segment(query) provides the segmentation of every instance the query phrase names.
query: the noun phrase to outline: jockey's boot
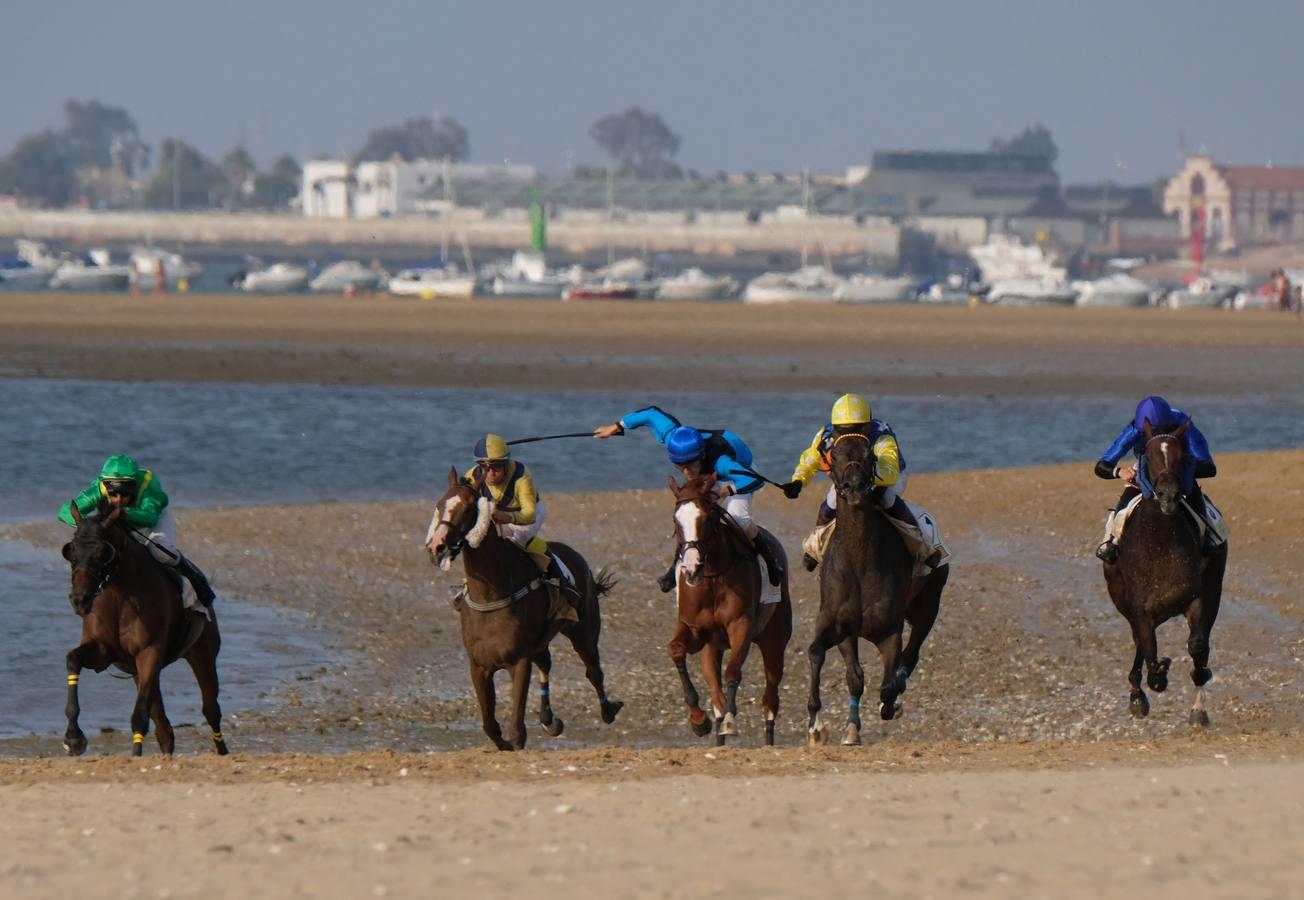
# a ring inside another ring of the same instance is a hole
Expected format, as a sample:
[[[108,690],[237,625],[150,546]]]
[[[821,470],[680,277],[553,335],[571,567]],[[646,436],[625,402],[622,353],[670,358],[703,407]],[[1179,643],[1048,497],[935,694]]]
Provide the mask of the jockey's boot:
[[[885,513],[892,518],[915,529],[922,535],[922,531],[917,520],[906,503],[898,496],[892,506],[884,508]],[[923,565],[931,569],[935,568],[939,565],[942,558],[942,551],[938,549],[932,551],[928,557],[922,561]],[[921,547],[921,552],[925,549]]]
[[[657,583],[659,588],[662,593],[667,593],[675,589],[678,579],[678,568],[679,562],[678,555],[675,556],[666,572],[657,579]]]
[[[803,552],[802,563],[803,567],[809,572],[813,572],[819,565],[819,561],[808,552]]]
[[[1116,564],[1119,554],[1119,550],[1118,546],[1111,537],[1099,545],[1095,552],[1096,557],[1107,564]]]
[[[546,579],[556,581],[563,592],[570,595],[576,603],[579,599],[579,590],[562,571],[555,557],[549,554],[549,564],[545,574]],[[576,605],[573,601],[572,605]]]
[[[206,607],[211,608],[215,599],[215,594],[210,585],[206,576],[190,559],[178,554],[178,559],[175,567],[178,573],[187,579],[195,591],[197,599]]]
[[[768,571],[770,584],[774,586],[780,585],[786,573],[777,551],[769,538],[758,530],[753,542],[753,546],[758,555],[764,560]]]

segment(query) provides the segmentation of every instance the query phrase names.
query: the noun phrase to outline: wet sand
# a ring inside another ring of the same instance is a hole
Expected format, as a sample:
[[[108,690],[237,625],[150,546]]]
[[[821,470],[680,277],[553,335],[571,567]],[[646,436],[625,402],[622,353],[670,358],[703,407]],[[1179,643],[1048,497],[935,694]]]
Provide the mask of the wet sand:
[[[1304,374],[1304,322],[1294,315],[1195,311],[902,306],[775,305],[507,301],[491,300],[423,302],[388,298],[188,296],[166,298],[45,294],[0,294],[0,375],[138,380],[213,380],[306,383],[585,388],[598,381],[612,389],[822,390],[838,384],[872,384],[876,393],[939,394],[1056,394],[1133,393],[1140,382],[1157,391],[1207,392],[1259,389],[1264,385],[1298,384]]]

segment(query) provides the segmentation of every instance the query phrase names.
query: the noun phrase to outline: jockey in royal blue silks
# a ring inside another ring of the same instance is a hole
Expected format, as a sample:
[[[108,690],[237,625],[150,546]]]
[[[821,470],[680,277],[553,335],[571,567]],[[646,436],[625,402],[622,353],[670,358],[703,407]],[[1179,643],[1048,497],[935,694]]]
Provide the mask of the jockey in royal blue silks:
[[[1158,396],[1148,396],[1138,404],[1133,421],[1127,425],[1095,465],[1095,474],[1104,479],[1124,478],[1128,483],[1115,508],[1107,517],[1105,538],[1096,551],[1097,557],[1111,564],[1118,558],[1116,518],[1138,494],[1151,495],[1144,450],[1147,442],[1146,423],[1156,432],[1171,432],[1186,422],[1190,422],[1183,435],[1183,467],[1181,475],[1181,489],[1192,511],[1203,518],[1207,527],[1205,546],[1206,553],[1221,542],[1220,530],[1212,525],[1208,503],[1195,479],[1215,477],[1217,470],[1205,437],[1185,413]],[[1136,464],[1124,464],[1123,459],[1130,453],[1136,457]]]
[[[728,430],[712,429],[704,430],[682,425],[679,420],[658,407],[651,406],[626,414],[618,422],[595,429],[594,436],[603,439],[623,434],[628,430],[649,426],[659,442],[666,446],[669,459],[686,478],[713,472],[718,476],[714,489],[719,502],[753,544],[753,548],[766,562],[771,585],[780,585],[784,575],[784,568],[772,539],[757,539],[761,532],[752,515],[752,498],[765,484],[751,469],[752,451],[742,439]],[[664,592],[674,589],[677,579],[678,556],[669,569],[657,582]]]

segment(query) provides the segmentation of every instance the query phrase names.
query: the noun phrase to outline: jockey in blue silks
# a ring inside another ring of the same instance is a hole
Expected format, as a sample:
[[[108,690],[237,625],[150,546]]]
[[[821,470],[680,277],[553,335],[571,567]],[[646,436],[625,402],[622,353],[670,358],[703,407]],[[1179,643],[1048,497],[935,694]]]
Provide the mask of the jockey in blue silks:
[[[1148,422],[1153,432],[1171,432],[1189,420],[1189,416],[1158,396],[1148,396],[1138,404],[1133,421],[1127,425],[1096,464],[1095,473],[1103,479],[1124,478],[1128,483],[1115,508],[1107,517],[1105,541],[1096,550],[1097,557],[1108,563],[1116,562],[1118,555],[1117,537],[1114,526],[1117,515],[1140,493],[1150,496],[1152,492],[1148,476],[1144,451],[1147,440],[1145,427]],[[1217,470],[1206,439],[1192,421],[1183,435],[1183,467],[1181,475],[1181,489],[1193,511],[1210,525],[1207,503],[1196,479],[1215,477]],[[1206,552],[1220,541],[1215,528],[1206,528]],[[1136,464],[1124,464],[1123,459],[1130,453],[1136,457]]]
[[[784,577],[784,569],[772,538],[758,538],[762,533],[752,516],[752,498],[765,484],[751,469],[752,451],[741,438],[728,430],[704,430],[682,425],[679,420],[658,407],[652,405],[626,414],[618,422],[596,428],[593,436],[603,439],[624,434],[628,430],[649,426],[659,442],[667,447],[669,459],[686,479],[713,472],[718,476],[714,489],[719,502],[753,544],[753,548],[766,562],[771,584],[778,586]],[[663,593],[672,590],[677,582],[678,557],[657,581]]]

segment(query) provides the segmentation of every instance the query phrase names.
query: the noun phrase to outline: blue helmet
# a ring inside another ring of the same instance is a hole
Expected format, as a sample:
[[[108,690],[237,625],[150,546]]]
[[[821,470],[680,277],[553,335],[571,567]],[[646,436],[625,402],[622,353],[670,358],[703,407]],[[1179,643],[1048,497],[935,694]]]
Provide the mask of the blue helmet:
[[[1180,424],[1176,415],[1166,400],[1158,396],[1150,396],[1143,399],[1137,406],[1133,426],[1140,431],[1144,431],[1146,420],[1155,429],[1169,429]]]
[[[695,428],[680,426],[671,431],[667,437],[666,444],[670,461],[677,464],[687,463],[701,458],[704,454],[705,444],[700,432]]]

